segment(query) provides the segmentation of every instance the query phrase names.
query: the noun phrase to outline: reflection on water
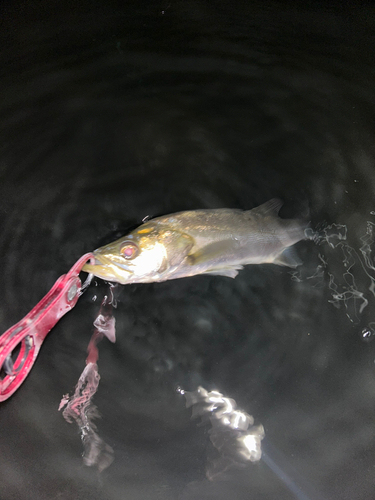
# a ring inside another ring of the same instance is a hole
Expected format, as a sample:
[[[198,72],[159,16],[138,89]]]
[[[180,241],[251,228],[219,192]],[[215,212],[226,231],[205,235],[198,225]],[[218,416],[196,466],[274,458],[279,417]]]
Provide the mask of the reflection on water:
[[[93,323],[95,329],[88,346],[87,350],[88,354],[85,368],[80,376],[73,395],[71,396],[67,395],[63,396],[58,409],[63,409],[63,415],[66,421],[70,423],[76,422],[79,427],[84,448],[83,460],[86,466],[96,466],[100,472],[107,468],[113,462],[113,450],[99,435],[97,431],[97,427],[93,421],[101,416],[96,407],[91,401],[98,389],[100,378],[97,363],[99,356],[97,345],[105,335],[111,342],[116,342],[115,329],[115,319],[112,314],[112,306],[116,307],[116,302],[113,295],[113,288],[109,287],[109,295],[104,297],[98,314]]]
[[[179,392],[185,396],[187,408],[192,407],[192,418],[201,417],[203,423],[208,419],[211,425],[209,432],[211,442],[218,451],[220,456],[212,460],[207,470],[207,478],[212,480],[232,467],[243,465],[243,461],[255,462],[260,460],[262,454],[261,449],[261,441],[264,437],[264,430],[262,425],[254,426],[254,418],[247,413],[238,409],[236,403],[233,399],[225,397],[218,391],[207,392],[203,387],[198,387],[197,391],[189,392],[179,388]]]
[[[76,386],[74,394],[70,397],[68,395],[64,396],[59,406],[59,410],[63,409],[63,415],[66,421],[70,423],[76,422],[79,427],[84,448],[83,459],[86,466],[97,466],[98,470],[101,471],[108,467],[113,460],[113,449],[101,439],[97,431],[97,427],[93,421],[101,416],[91,401],[98,388],[100,377],[96,363],[89,362],[82,373]]]
[[[98,304],[107,287],[96,279],[74,309],[48,336],[32,373],[19,392],[0,408],[2,425],[0,497],[39,499],[62,498],[194,500],[237,498],[292,500],[295,495],[262,459],[244,469],[233,467],[209,482],[206,477],[207,443],[191,420],[174,388],[218,387],[259,418],[269,439],[295,470],[327,498],[366,500],[374,493],[373,459],[375,452],[373,412],[375,405],[374,358],[373,328],[373,195],[375,187],[374,101],[374,7],[314,2],[302,4],[181,0],[158,4],[141,0],[118,3],[79,2],[74,9],[65,2],[1,2],[0,85],[0,252],[2,267],[0,318],[2,332],[25,315],[76,258],[126,233],[146,215],[155,216],[189,209],[222,207],[250,209],[276,196],[284,200],[281,218],[305,212],[319,240],[299,242],[297,251],[304,264],[292,278],[288,270],[266,265],[247,267],[234,281],[223,277],[197,277],[157,284],[123,287],[116,312],[116,344],[103,343],[100,354],[100,388],[94,398],[102,416],[100,432],[113,446],[117,458],[102,474],[102,486],[98,486],[95,468],[80,467],[81,443],[54,409],[67,389],[76,385]],[[284,465],[268,451],[267,455],[283,470]]]

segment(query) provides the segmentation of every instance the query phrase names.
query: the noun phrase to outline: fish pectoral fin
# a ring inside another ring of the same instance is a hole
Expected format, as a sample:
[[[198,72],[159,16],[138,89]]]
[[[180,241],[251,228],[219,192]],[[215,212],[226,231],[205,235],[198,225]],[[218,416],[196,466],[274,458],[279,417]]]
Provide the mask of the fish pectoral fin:
[[[211,243],[205,246],[193,253],[188,255],[188,260],[190,265],[203,264],[213,260],[213,267],[215,264],[215,260],[224,258],[222,257],[227,255],[228,259],[235,251],[238,244],[235,240],[230,239]],[[226,267],[224,263],[222,267]]]
[[[283,201],[277,198],[273,198],[267,202],[255,208],[248,211],[254,214],[264,215],[272,213],[277,216],[283,204]]]
[[[302,262],[295,251],[292,247],[288,247],[290,248],[287,248],[273,260],[273,263],[279,265],[295,268],[302,264]]]
[[[218,259],[223,260],[223,256],[226,256],[229,260],[231,255],[235,252],[238,242],[231,239],[212,243],[206,246],[194,253],[188,256],[188,261],[190,265],[208,264],[211,261],[207,270],[202,272],[202,274],[218,275],[233,278],[237,276],[239,270],[243,269],[243,266],[239,264],[233,264],[233,265],[218,261]]]
[[[239,270],[243,269],[243,266],[239,265],[237,266],[229,267],[217,268],[209,269],[203,273],[202,274],[216,275],[234,278],[238,275]]]

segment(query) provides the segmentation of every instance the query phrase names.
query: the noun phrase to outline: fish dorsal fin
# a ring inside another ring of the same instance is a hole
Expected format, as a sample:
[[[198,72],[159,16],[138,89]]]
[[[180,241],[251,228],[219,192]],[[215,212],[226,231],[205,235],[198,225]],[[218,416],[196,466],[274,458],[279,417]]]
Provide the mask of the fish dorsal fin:
[[[248,211],[252,213],[253,214],[257,214],[264,215],[272,213],[276,216],[278,214],[283,204],[283,201],[277,198],[273,198],[267,202],[253,209]]]

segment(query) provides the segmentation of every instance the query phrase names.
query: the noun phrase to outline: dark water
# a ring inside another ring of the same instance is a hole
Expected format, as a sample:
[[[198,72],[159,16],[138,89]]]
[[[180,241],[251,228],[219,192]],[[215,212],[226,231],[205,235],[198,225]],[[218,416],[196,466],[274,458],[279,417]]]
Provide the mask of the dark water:
[[[374,10],[371,5],[304,3],[178,1],[152,2],[40,2],[2,2],[0,17],[0,249],[2,268],[0,316],[2,332],[20,319],[82,254],[114,239],[149,215],[153,216],[186,209],[228,207],[249,209],[276,196],[285,200],[282,217],[305,216],[316,233],[314,241],[299,242],[297,250],[304,263],[297,276],[285,268],[267,265],[247,267],[236,279],[203,276],[155,284],[122,287],[116,312],[117,343],[101,342],[99,364],[101,379],[95,402],[103,418],[96,422],[100,435],[114,450],[114,462],[102,474],[82,463],[82,445],[77,428],[67,423],[57,409],[62,395],[72,391],[83,369],[94,320],[108,287],[98,279],[48,336],[29,378],[13,397],[1,405],[0,499],[271,499],[372,499],[375,485],[375,377],[374,308],[371,222],[375,223],[375,162]],[[198,386],[224,393],[265,428],[262,460],[221,471],[211,481],[206,477],[216,451],[210,441],[210,422],[198,427],[177,388],[195,392]],[[333,236],[346,230],[346,241]]]

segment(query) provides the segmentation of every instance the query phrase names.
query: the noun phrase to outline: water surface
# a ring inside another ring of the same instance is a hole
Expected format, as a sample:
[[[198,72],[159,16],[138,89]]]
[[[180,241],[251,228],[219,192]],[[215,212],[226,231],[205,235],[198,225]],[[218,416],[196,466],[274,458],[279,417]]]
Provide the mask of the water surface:
[[[374,214],[374,9],[369,6],[310,4],[218,2],[203,1],[100,3],[41,2],[6,2],[1,5],[0,198],[0,248],[2,267],[0,318],[3,332],[27,313],[55,282],[81,255],[125,233],[144,218],[188,209],[225,207],[249,209],[277,196],[285,201],[281,217],[303,216],[310,221],[315,240],[298,243],[297,250],[304,264],[297,275],[279,266],[249,266],[235,279],[201,276],[157,284],[124,286],[118,296],[116,315],[117,343],[101,342],[99,364],[101,379],[95,402],[103,418],[96,422],[101,436],[114,450],[114,463],[99,475],[94,467],[83,466],[79,433],[57,410],[62,395],[72,391],[83,369],[94,320],[108,287],[98,279],[49,335],[28,380],[0,409],[2,426],[0,476],[0,496],[5,499],[199,499],[370,499],[375,485],[374,459],[375,453],[374,424],[375,387],[373,330],[372,229]],[[209,440],[210,422],[199,428],[177,387],[193,392],[199,386],[225,394],[264,427],[263,458],[258,462],[221,471],[210,481],[207,474],[217,452]],[[342,234],[345,225],[346,241],[333,235]]]

